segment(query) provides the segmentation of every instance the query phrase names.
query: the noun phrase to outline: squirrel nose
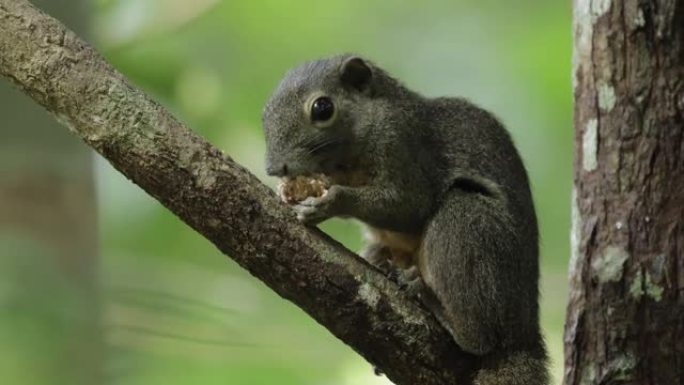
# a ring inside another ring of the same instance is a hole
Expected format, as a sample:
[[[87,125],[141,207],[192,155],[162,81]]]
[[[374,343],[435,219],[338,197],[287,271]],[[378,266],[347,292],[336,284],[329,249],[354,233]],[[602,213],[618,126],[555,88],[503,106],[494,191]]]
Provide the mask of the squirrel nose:
[[[288,172],[288,169],[287,164],[283,163],[278,163],[280,164],[272,164],[268,165],[267,170],[266,169],[268,175],[280,177],[287,176]]]

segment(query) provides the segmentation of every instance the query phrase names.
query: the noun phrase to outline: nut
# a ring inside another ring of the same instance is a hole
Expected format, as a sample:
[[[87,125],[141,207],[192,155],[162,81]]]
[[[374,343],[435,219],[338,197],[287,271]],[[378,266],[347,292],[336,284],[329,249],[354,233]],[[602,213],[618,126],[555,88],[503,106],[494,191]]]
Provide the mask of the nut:
[[[309,197],[321,197],[325,195],[330,185],[329,178],[322,174],[318,174],[311,176],[298,176],[294,178],[283,178],[277,187],[278,194],[283,202],[290,204],[298,203]]]

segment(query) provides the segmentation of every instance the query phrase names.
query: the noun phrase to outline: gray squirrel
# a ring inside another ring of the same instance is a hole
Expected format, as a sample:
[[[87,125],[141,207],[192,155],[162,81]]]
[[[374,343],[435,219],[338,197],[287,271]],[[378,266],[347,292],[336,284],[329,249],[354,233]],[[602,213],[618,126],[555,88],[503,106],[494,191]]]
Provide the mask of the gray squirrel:
[[[329,179],[326,193],[291,203],[301,221],[313,225],[335,216],[356,218],[368,226],[369,244],[361,255],[384,270],[389,265],[405,269],[401,276],[407,288],[416,293],[428,293],[422,296],[462,349],[482,359],[473,383],[480,385],[548,384],[547,356],[539,325],[538,286],[539,272],[538,227],[527,175],[520,157],[505,129],[493,115],[461,98],[426,98],[410,90],[373,63],[355,55],[345,54],[308,62],[289,70],[263,109],[263,124],[267,146],[266,165],[268,175],[289,179],[323,174]]]

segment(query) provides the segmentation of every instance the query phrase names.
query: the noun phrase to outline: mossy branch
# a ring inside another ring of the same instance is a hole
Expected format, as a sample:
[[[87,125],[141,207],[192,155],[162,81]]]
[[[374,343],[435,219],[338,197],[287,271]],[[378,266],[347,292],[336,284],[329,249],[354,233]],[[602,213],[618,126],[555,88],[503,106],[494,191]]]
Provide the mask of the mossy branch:
[[[0,0],[0,74],[10,80],[109,161],[112,165],[281,296],[293,302],[381,370],[398,385],[427,385],[466,384],[474,364],[471,357],[461,352],[450,336],[420,304],[409,298],[379,272],[318,230],[306,228],[297,222],[291,210],[279,202],[274,193],[249,172],[190,130],[112,67],[90,46],[56,20],[38,10],[25,0]]]

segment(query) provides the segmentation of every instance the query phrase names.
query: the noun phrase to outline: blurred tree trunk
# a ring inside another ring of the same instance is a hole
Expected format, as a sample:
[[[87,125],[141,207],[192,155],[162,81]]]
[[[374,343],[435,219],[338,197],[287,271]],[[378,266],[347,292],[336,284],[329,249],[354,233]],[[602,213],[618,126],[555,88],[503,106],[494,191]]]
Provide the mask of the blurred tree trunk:
[[[575,188],[573,199],[572,259],[570,265],[570,294],[565,334],[565,384],[684,384],[684,0],[587,0],[574,0],[574,79],[576,143]]]
[[[92,152],[76,138],[63,131],[52,117],[22,93],[10,87],[10,83],[2,82],[0,88],[0,339],[0,372],[5,383],[91,385],[102,383],[102,341],[99,325],[97,277],[97,224],[94,188]],[[43,0],[34,2],[59,18],[74,29],[86,34],[87,0]]]

